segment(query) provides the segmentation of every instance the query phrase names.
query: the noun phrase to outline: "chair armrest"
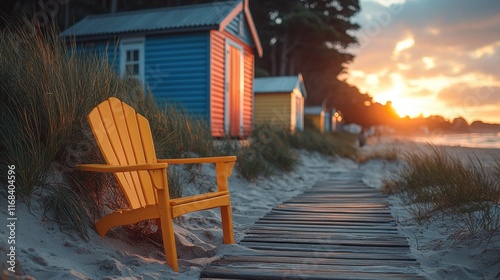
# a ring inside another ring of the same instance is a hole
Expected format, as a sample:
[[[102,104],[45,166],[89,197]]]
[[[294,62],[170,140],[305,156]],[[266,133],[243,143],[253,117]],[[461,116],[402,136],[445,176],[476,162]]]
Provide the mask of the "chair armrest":
[[[214,157],[192,158],[170,159],[158,159],[157,161],[158,163],[179,164],[189,164],[208,163],[212,163],[231,162],[235,162],[236,160],[236,156],[222,156],[220,157]]]
[[[76,165],[76,169],[83,171],[104,172],[109,172],[113,173],[118,172],[127,172],[131,171],[150,170],[166,169],[169,163],[146,163],[148,164],[125,165],[120,165],[98,164],[82,164]]]

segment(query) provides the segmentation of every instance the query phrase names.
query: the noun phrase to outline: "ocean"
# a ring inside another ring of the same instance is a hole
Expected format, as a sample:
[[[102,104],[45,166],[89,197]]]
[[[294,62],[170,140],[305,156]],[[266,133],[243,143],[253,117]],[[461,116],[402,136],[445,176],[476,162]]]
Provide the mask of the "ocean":
[[[500,133],[464,133],[462,134],[441,134],[437,135],[417,136],[411,137],[411,140],[418,142],[429,143],[437,145],[458,146],[466,147],[479,148],[496,148],[500,149]]]

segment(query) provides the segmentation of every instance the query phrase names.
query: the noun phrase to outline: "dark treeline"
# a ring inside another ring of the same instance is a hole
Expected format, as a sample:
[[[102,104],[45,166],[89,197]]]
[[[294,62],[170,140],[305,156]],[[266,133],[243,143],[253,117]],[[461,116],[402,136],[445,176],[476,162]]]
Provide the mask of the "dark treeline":
[[[264,1],[250,0],[250,7],[261,41],[264,52],[263,57],[256,60],[256,76],[271,76],[303,74],[308,93],[306,105],[323,106],[328,110],[336,109],[342,111],[345,123],[356,123],[366,127],[377,125],[389,125],[399,127],[413,126],[417,128],[428,123],[435,123],[433,116],[426,121],[419,119],[412,120],[399,117],[390,104],[374,103],[371,96],[360,92],[358,88],[338,79],[339,74],[346,74],[348,65],[356,58],[347,52],[347,48],[356,46],[357,38],[351,34],[360,27],[351,19],[361,8],[358,0],[270,0]],[[18,18],[24,16],[31,18],[43,27],[54,26],[62,31],[88,15],[181,5],[216,2],[212,0],[107,0],[103,1],[91,0],[48,0],[44,1],[24,0],[1,0],[2,17]],[[453,123],[442,119],[451,127],[455,127]]]

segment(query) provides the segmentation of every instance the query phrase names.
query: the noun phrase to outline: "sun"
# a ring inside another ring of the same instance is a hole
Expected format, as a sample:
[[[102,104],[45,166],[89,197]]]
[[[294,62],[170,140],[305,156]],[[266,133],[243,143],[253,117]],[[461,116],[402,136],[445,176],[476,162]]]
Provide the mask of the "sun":
[[[410,117],[416,117],[424,113],[421,106],[422,106],[421,102],[423,101],[414,98],[394,97],[388,101],[392,101],[392,106],[398,115],[401,117],[409,116]]]
[[[384,104],[391,102],[392,107],[399,116],[402,117],[408,116],[413,118],[427,113],[427,109],[433,104],[429,104],[430,99],[413,96],[410,92],[411,92],[402,74],[397,73],[389,73],[390,84],[387,86],[379,89],[379,91],[373,93],[373,97],[374,101]]]
[[[385,104],[390,101],[393,108],[400,117],[404,117],[407,116],[412,117],[416,117],[423,114],[425,110],[425,103],[422,99],[402,96],[400,95],[401,90],[396,87],[388,91],[377,94],[374,98],[376,101],[382,104]]]

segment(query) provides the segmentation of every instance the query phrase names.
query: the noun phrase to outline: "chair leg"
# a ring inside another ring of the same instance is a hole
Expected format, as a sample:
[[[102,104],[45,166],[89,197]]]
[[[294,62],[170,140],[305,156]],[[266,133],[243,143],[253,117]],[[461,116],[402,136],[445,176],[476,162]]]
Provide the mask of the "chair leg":
[[[231,210],[231,206],[229,205],[227,206],[221,206],[220,209],[222,222],[223,236],[225,245],[226,244],[233,244],[234,242],[234,238],[232,220]]]
[[[167,263],[175,272],[179,271],[177,255],[176,247],[175,242],[175,237],[174,233],[173,222],[171,217],[165,213],[160,219],[160,227],[162,232],[162,236],[165,254]]]

